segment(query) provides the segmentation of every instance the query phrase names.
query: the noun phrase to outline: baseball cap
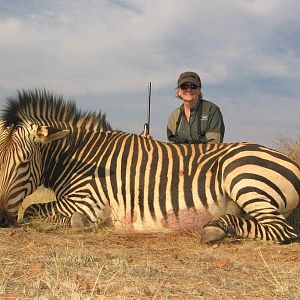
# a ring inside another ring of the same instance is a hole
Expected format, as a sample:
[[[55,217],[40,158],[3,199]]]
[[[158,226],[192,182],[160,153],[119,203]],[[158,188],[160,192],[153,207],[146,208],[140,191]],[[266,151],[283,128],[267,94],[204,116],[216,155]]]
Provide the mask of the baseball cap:
[[[181,73],[178,79],[178,88],[181,84],[185,83],[190,82],[200,87],[201,89],[201,80],[198,74],[194,72],[189,71],[187,72]]]

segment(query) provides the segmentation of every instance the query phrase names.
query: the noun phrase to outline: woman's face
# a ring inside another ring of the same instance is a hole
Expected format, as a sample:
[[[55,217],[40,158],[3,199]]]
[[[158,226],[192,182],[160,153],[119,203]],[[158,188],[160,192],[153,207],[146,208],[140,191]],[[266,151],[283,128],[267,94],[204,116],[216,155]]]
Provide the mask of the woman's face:
[[[201,92],[201,91],[200,87],[192,83],[187,82],[187,83],[182,84],[178,89],[178,96],[185,102],[189,102],[193,103],[194,102],[196,103],[198,99]]]

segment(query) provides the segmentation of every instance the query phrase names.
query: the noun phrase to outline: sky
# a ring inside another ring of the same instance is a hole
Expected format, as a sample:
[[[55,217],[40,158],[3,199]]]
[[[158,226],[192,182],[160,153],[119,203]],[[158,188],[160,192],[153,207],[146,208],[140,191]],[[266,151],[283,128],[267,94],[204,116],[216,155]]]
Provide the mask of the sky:
[[[297,139],[300,135],[300,4],[299,0],[157,0],[83,0],[0,0],[0,110],[7,98],[16,95],[16,90],[42,88],[75,101],[82,111],[101,111],[107,114],[107,119],[114,129],[140,134],[147,119],[148,85],[152,83],[150,133],[155,139],[166,141],[166,125],[170,113],[182,103],[174,96],[179,74],[185,71],[195,71],[201,76],[203,97],[219,106],[223,114],[226,129],[224,142],[250,141],[276,148],[280,138]]]

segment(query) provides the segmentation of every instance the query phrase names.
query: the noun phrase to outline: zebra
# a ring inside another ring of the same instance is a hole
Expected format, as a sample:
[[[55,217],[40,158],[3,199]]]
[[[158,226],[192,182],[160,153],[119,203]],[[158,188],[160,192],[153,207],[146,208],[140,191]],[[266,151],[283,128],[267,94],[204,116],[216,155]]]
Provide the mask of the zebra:
[[[229,236],[287,243],[298,240],[297,231],[285,220],[299,204],[300,194],[300,170],[298,165],[280,152],[258,144],[244,142],[200,145],[171,144],[145,138],[135,134],[112,130],[105,118],[105,114],[84,113],[76,109],[75,104],[44,90],[18,91],[15,97],[7,98],[6,106],[2,111],[2,119],[0,130],[0,226],[4,227],[12,225],[20,205],[25,197],[33,193],[40,184],[53,190],[56,198],[47,204],[32,204],[25,212],[26,217],[38,214],[56,221],[71,220],[74,214],[84,215],[90,223],[96,223],[100,220],[110,222],[116,227],[120,226],[139,231],[157,231],[183,233],[194,231],[199,232],[202,243],[215,243]]]

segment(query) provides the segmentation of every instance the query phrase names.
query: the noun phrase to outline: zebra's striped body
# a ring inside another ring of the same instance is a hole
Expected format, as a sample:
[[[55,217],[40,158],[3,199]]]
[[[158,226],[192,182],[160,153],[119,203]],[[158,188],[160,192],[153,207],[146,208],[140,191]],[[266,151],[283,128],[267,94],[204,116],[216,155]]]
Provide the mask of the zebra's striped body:
[[[1,164],[0,181],[0,203],[2,210],[15,215],[19,205],[25,196],[33,192],[38,185],[42,184],[53,189],[56,195],[56,201],[43,205],[35,205],[29,209],[28,213],[37,209],[43,214],[71,217],[74,212],[85,213],[93,223],[107,215],[103,213],[110,207],[110,217],[115,225],[127,226],[136,229],[167,230],[182,232],[202,229],[206,224],[202,236],[203,242],[212,242],[229,235],[287,242],[297,239],[297,233],[284,219],[298,206],[300,195],[300,170],[296,164],[278,152],[259,145],[246,143],[198,145],[176,145],[159,142],[123,132],[102,132],[98,124],[100,119],[89,115],[77,115],[76,119],[65,113],[70,104],[62,105],[60,101],[52,101],[47,93],[22,93],[18,99],[10,100],[3,117],[4,121],[0,141],[0,160]]]

